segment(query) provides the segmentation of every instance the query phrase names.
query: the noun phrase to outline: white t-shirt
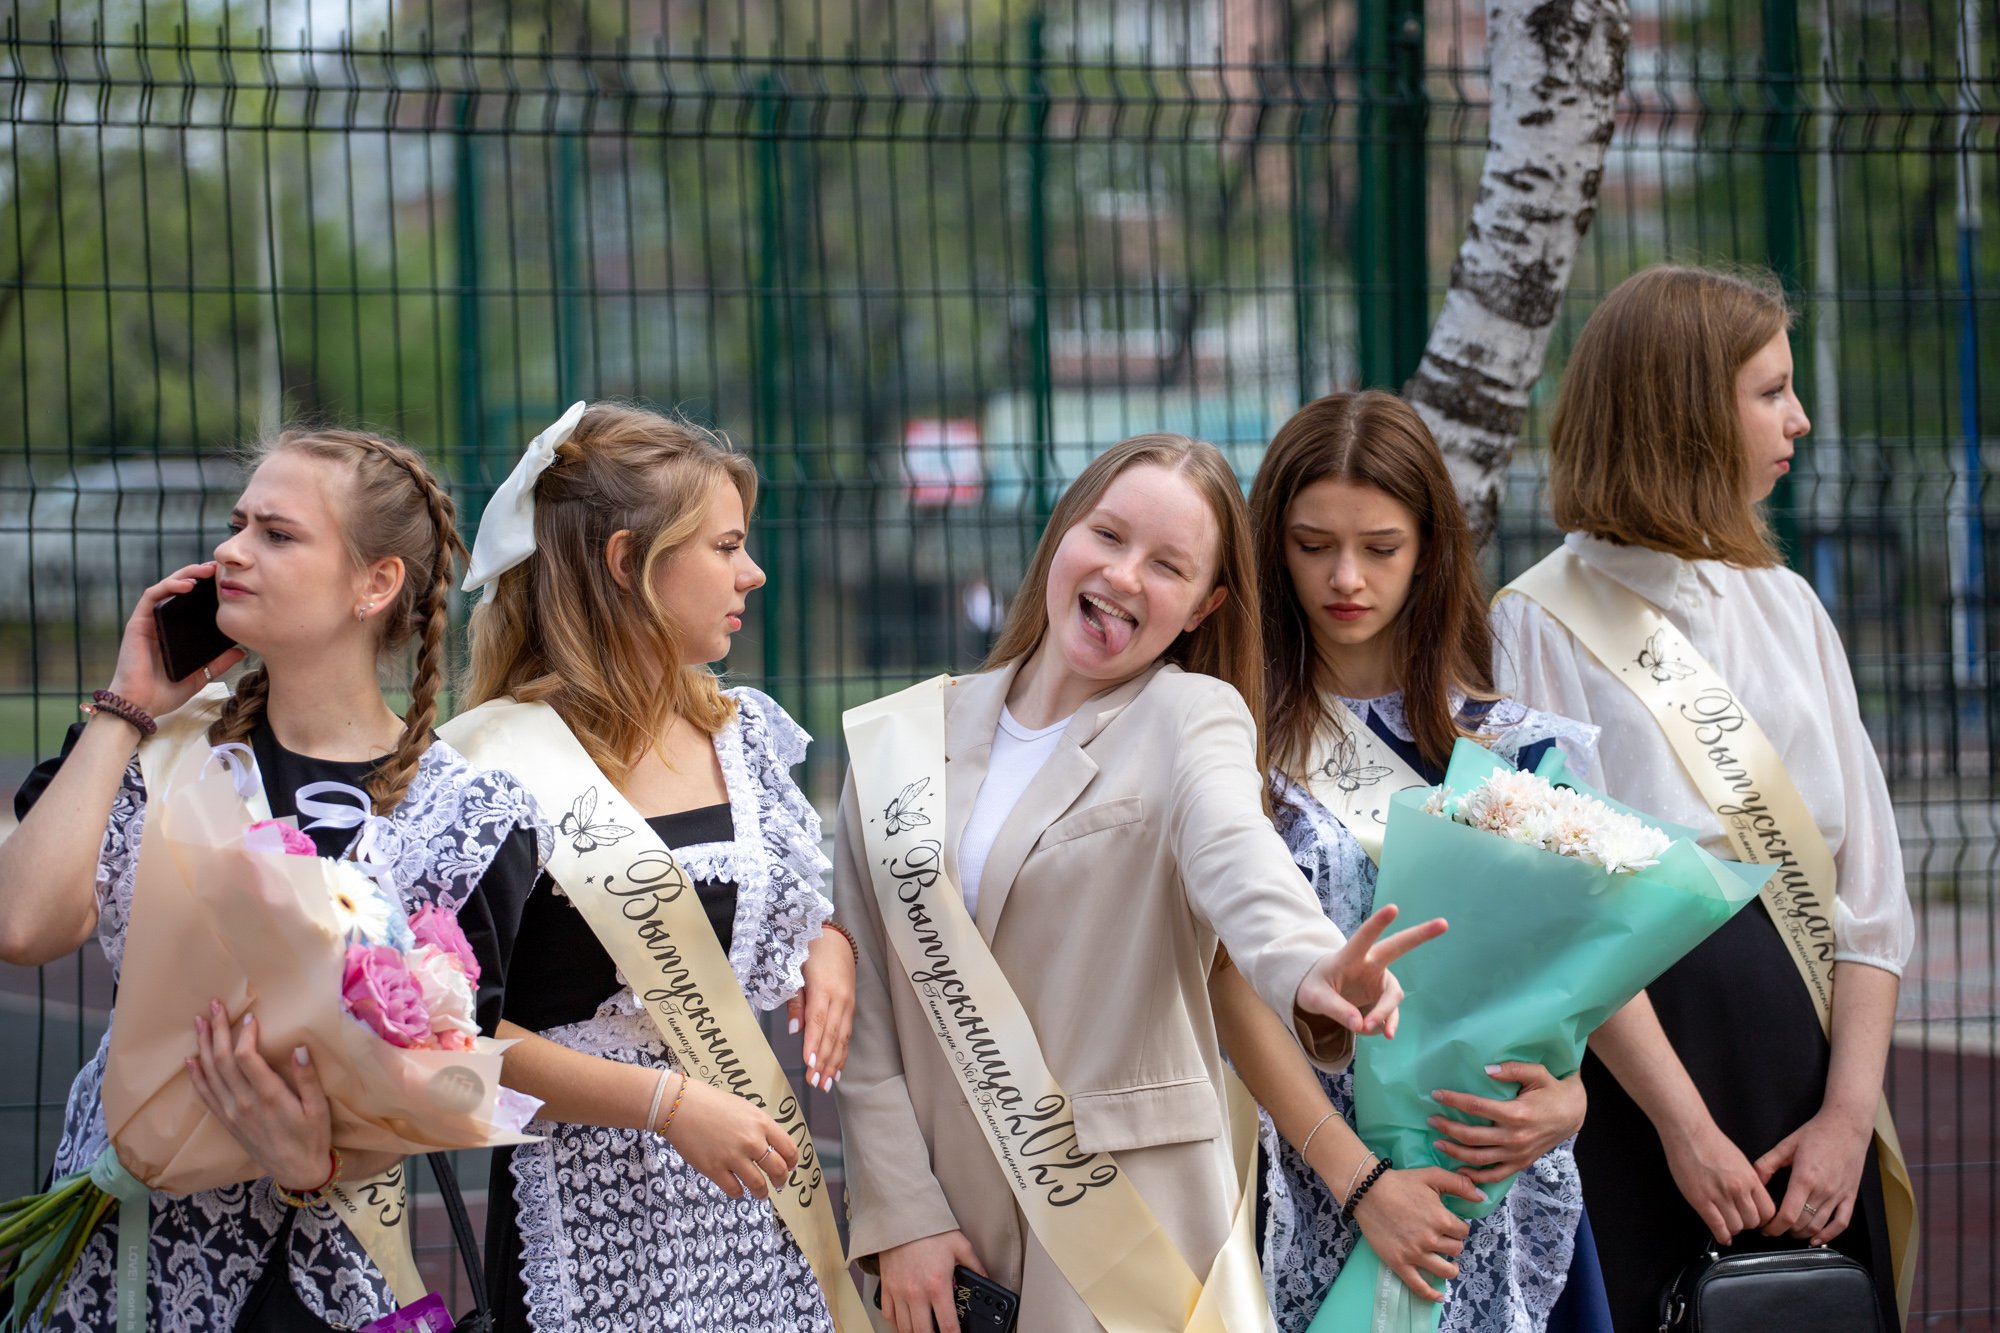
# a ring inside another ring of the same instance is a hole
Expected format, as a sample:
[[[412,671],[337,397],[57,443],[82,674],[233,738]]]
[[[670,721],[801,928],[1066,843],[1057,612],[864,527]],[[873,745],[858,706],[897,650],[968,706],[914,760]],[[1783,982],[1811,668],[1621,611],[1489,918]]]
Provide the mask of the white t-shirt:
[[[996,836],[1025,791],[1057,748],[1071,719],[1067,717],[1041,729],[1028,730],[1003,706],[995,734],[988,770],[977,794],[960,842],[958,862],[960,880],[968,912],[975,914],[984,868]]]

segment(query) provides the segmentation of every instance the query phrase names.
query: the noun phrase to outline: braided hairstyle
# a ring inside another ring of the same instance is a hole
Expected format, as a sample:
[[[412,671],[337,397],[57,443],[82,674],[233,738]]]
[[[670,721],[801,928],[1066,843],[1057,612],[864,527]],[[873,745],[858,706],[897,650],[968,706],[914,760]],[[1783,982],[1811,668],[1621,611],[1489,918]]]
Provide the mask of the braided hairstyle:
[[[342,510],[342,527],[349,556],[359,568],[390,556],[400,558],[406,575],[394,604],[376,618],[385,658],[416,641],[417,655],[403,731],[396,749],[374,769],[366,785],[376,814],[387,814],[401,802],[430,743],[438,693],[444,678],[444,644],[456,564],[467,553],[457,530],[455,504],[416,453],[405,445],[360,430],[285,431],[256,453],[257,463],[281,452],[297,452],[350,470],[352,479]],[[261,664],[243,676],[209,733],[210,744],[245,741],[264,715],[270,682]]]

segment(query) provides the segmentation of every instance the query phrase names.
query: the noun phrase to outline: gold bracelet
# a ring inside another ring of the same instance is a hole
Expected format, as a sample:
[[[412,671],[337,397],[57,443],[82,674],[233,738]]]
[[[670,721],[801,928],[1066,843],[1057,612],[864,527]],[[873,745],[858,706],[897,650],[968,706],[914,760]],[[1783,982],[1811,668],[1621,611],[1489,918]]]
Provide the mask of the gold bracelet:
[[[682,1081],[665,1120],[660,1126],[657,1132],[662,1138],[666,1138],[677,1115],[689,1083],[689,1075],[685,1069],[682,1069]]]
[[[1306,1157],[1311,1143],[1314,1137],[1324,1125],[1338,1114],[1337,1110],[1330,1110],[1313,1126],[1301,1144],[1298,1151],[1302,1159]]]

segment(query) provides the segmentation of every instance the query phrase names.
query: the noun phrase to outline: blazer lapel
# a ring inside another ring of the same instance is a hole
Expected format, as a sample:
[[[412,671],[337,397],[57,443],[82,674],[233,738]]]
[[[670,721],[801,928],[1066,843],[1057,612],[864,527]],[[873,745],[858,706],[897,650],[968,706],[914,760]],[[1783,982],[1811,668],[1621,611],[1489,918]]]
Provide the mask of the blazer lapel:
[[[945,870],[952,884],[961,886],[958,859],[959,846],[977,793],[988,771],[993,739],[1004,702],[1017,668],[1017,663],[992,672],[957,677],[945,694],[946,826],[943,834]]]
[[[983,871],[975,920],[984,938],[991,944],[1001,914],[1020,869],[1045,830],[1066,813],[1099,770],[1086,748],[1122,709],[1144,689],[1158,667],[1129,682],[1087,703],[1073,718],[1061,741],[999,830]],[[993,714],[994,726],[998,723],[998,709]],[[990,759],[990,730],[986,758]]]

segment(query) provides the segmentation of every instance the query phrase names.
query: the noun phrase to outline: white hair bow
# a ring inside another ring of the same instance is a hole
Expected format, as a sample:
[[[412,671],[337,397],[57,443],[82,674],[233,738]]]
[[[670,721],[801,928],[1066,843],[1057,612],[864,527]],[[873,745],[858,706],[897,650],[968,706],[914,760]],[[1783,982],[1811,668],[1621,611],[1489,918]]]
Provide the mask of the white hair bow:
[[[497,581],[503,573],[527,560],[536,550],[534,523],[534,492],[537,479],[553,463],[556,451],[569,437],[587,408],[587,402],[577,401],[557,421],[532,440],[510,474],[495,491],[482,514],[462,588],[467,592],[484,587],[484,601],[491,601],[497,594]]]

